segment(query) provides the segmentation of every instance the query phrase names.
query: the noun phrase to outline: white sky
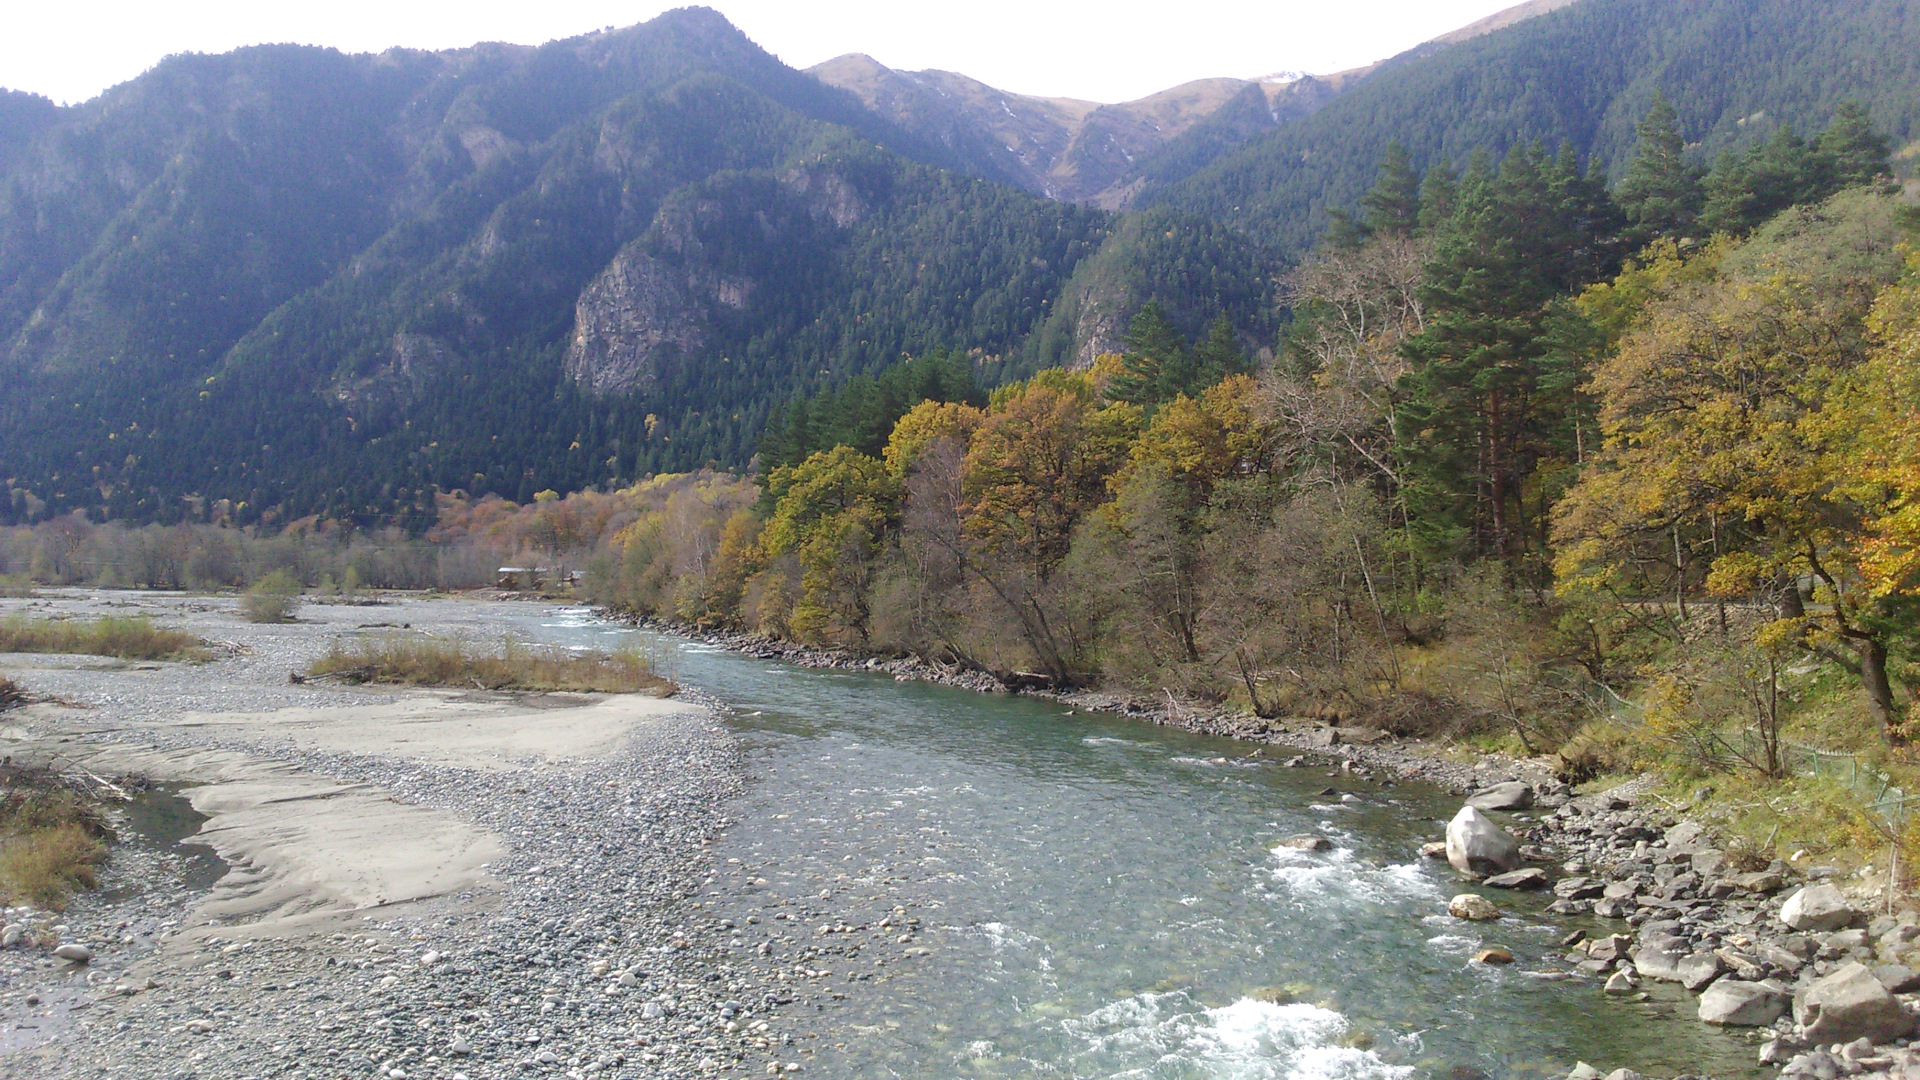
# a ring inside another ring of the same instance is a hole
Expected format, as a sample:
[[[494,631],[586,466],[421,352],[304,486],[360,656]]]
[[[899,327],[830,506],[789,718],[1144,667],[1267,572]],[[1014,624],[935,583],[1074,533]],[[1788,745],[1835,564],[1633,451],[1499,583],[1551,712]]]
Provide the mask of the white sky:
[[[804,67],[846,52],[867,52],[895,69],[956,69],[1007,91],[1116,101],[1132,99],[1194,78],[1225,75],[1250,78],[1288,69],[1326,73],[1380,59],[1508,6],[1518,0],[1125,0],[952,0],[939,4],[898,0],[711,0],[735,25],[790,65]],[[630,26],[678,4],[605,0],[295,0],[14,0],[0,17],[0,87],[33,91],[67,104],[85,100],[178,52],[221,52],[249,44],[292,41],[370,53],[395,45],[438,49],[491,40],[535,44],[608,26]]]

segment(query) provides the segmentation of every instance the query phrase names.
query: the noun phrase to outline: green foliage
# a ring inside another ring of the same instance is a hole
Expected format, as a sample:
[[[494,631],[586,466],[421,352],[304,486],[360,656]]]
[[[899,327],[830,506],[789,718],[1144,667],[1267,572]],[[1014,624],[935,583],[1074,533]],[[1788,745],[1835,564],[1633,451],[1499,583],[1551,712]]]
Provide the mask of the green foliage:
[[[1873,129],[1865,108],[1851,100],[1838,106],[1831,124],[1812,142],[1800,139],[1789,124],[1779,127],[1768,140],[1743,153],[1723,152],[1706,180],[1705,204],[1701,212],[1701,224],[1710,231],[1743,234],[1791,206],[1818,203],[1842,189],[1870,184],[1887,171],[1888,141]]]
[[[241,611],[247,621],[255,623],[286,623],[294,621],[299,606],[302,586],[298,578],[285,569],[274,571],[262,578],[246,591],[241,600]]]
[[[876,375],[857,375],[837,390],[795,400],[771,419],[759,445],[761,470],[797,465],[818,451],[845,445],[875,458],[882,453],[898,419],[921,401],[963,402],[977,406],[986,404],[986,397],[974,381],[972,368],[965,357],[956,356],[944,349],[936,349],[923,356],[911,358]]]

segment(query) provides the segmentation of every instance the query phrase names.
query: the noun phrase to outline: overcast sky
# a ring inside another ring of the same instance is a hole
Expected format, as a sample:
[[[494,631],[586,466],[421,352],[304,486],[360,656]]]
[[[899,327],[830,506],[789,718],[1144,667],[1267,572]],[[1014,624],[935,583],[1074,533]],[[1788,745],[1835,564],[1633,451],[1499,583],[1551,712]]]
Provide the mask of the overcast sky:
[[[793,66],[804,67],[846,52],[865,52],[898,69],[956,69],[1008,91],[1126,101],[1190,79],[1220,75],[1254,77],[1288,69],[1325,73],[1371,62],[1499,10],[1518,0],[1220,0],[1073,2],[1062,0],[715,0],[714,5],[761,45]],[[67,104],[86,100],[178,51],[219,52],[261,42],[299,42],[368,53],[397,45],[439,49],[490,40],[534,44],[609,26],[633,25],[675,5],[642,0],[327,0],[300,2],[265,0],[21,0],[0,22],[0,86],[37,92]]]

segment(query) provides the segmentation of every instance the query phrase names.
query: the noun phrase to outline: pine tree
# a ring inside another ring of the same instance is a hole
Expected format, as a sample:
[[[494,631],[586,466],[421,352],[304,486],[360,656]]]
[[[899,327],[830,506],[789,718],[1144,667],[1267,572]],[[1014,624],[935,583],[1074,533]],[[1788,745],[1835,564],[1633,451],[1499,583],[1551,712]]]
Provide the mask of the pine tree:
[[[1176,392],[1173,388],[1185,383],[1189,377],[1191,361],[1181,334],[1172,324],[1158,300],[1149,300],[1133,318],[1125,338],[1126,350],[1122,355],[1122,371],[1113,378],[1106,392],[1110,400],[1150,406],[1171,399]]]
[[[1413,169],[1406,149],[1396,140],[1388,143],[1376,184],[1362,200],[1363,221],[1368,231],[1377,234],[1409,235],[1420,226],[1421,188],[1420,179]]]
[[[1661,237],[1680,238],[1694,227],[1704,200],[1700,172],[1686,161],[1684,141],[1678,130],[1677,114],[1662,92],[1656,91],[1649,111],[1636,127],[1637,142],[1635,155],[1614,196],[1634,226],[1634,238],[1640,245]]]
[[[1430,233],[1439,228],[1452,214],[1456,203],[1458,183],[1450,161],[1444,159],[1427,169],[1420,188],[1420,204],[1417,216],[1417,226],[1420,231]]]
[[[1849,100],[1838,105],[1833,119],[1817,140],[1817,149],[1826,183],[1834,189],[1870,184],[1886,173],[1890,145],[1888,139],[1873,128],[1867,108],[1858,102]]]
[[[1177,389],[1191,397],[1230,376],[1247,373],[1248,367],[1244,351],[1228,317],[1223,313],[1217,317],[1209,327],[1207,334],[1193,349],[1193,377],[1188,385]]]

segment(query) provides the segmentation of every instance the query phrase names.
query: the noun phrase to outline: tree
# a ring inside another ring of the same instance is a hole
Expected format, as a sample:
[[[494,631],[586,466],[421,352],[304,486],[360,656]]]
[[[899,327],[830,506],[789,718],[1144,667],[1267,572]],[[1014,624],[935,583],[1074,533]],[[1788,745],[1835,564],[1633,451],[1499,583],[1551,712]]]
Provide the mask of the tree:
[[[1144,406],[1150,406],[1169,399],[1191,380],[1192,364],[1184,339],[1172,323],[1158,300],[1149,300],[1133,317],[1124,340],[1127,349],[1122,353],[1121,370],[1111,379],[1105,391],[1109,400]]]
[[[1686,160],[1684,141],[1679,132],[1676,112],[1663,93],[1657,90],[1648,111],[1636,127],[1637,143],[1634,157],[1614,196],[1634,226],[1636,242],[1643,244],[1657,237],[1679,238],[1688,234],[1698,217],[1704,198],[1700,172]]]
[[[1659,268],[1662,279],[1640,285],[1652,299],[1593,377],[1604,444],[1554,515],[1561,587],[1643,596],[1665,590],[1684,621],[1689,592],[1702,589],[1718,598],[1781,597],[1780,614],[1801,640],[1857,672],[1874,718],[1892,735],[1898,718],[1887,667],[1893,627],[1874,597],[1859,537],[1871,531],[1872,513],[1860,485],[1872,481],[1857,452],[1863,418],[1834,419],[1871,348],[1866,317],[1875,295],[1899,273],[1897,207],[1889,197],[1856,190],[1782,216],[1741,246],[1722,241],[1694,257],[1707,266],[1671,264]],[[1801,607],[1797,581],[1816,580],[1820,607]]]
[[[1362,199],[1363,214],[1362,221],[1368,233],[1375,235],[1386,234],[1404,236],[1412,234],[1420,225],[1421,199],[1421,179],[1413,169],[1406,149],[1398,140],[1388,142],[1375,186]]]
[[[801,597],[791,616],[791,629],[802,637],[866,641],[869,634],[868,592],[874,555],[897,498],[897,484],[881,461],[845,446],[815,453],[798,466],[777,468],[768,478],[768,489],[776,501],[761,538],[768,555],[776,558],[791,553],[797,556],[801,572]]]

